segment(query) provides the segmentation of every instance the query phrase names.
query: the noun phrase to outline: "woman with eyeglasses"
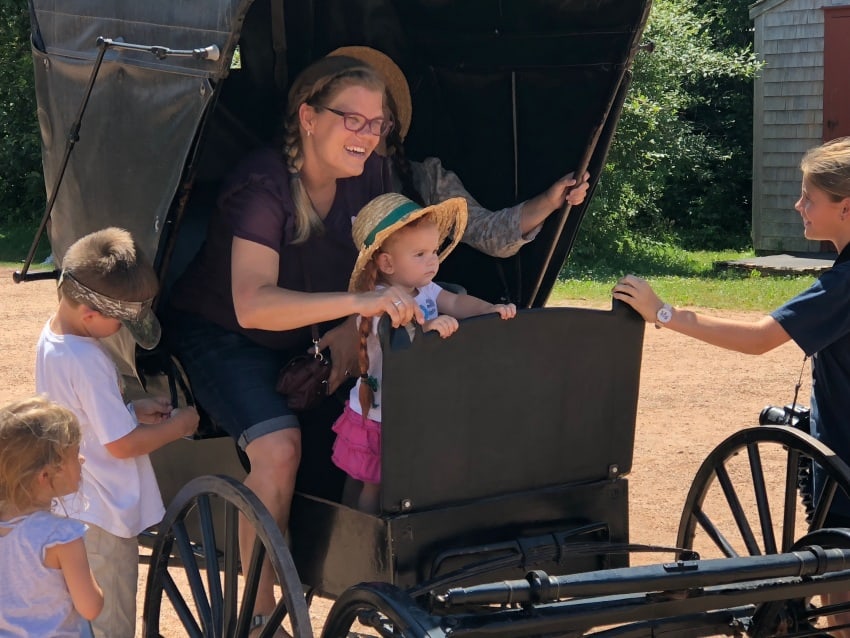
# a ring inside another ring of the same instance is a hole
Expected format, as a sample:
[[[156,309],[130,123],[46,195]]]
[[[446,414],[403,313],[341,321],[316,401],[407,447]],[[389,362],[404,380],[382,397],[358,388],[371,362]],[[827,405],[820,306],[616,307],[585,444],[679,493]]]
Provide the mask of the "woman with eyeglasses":
[[[298,76],[289,93],[284,148],[259,151],[245,159],[225,182],[203,248],[173,289],[170,302],[174,311],[167,325],[171,347],[185,368],[198,403],[235,439],[251,463],[245,484],[254,491],[285,531],[301,454],[302,432],[312,432],[309,423],[319,421],[331,438],[330,425],[342,409],[342,403],[329,399],[312,411],[295,414],[275,388],[280,367],[294,355],[304,353],[311,344],[311,325],[319,325],[319,351],[329,347],[334,369],[329,385],[332,392],[356,362],[355,327],[334,325],[343,317],[388,315],[396,327],[424,317],[409,293],[394,287],[363,293],[348,293],[348,281],[358,253],[351,236],[351,220],[367,202],[388,190],[387,162],[373,151],[394,123],[385,115],[384,84],[373,69],[350,57],[321,58]],[[275,606],[272,575],[266,568],[259,585],[251,631],[263,628]],[[254,530],[244,521],[240,523],[240,549],[243,566],[249,563],[254,537]]]

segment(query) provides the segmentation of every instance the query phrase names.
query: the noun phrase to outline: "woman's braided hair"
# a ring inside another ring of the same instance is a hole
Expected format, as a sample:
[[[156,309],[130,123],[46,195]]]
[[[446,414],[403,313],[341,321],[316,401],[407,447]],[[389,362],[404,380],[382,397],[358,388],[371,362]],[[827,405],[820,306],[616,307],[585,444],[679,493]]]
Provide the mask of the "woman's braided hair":
[[[324,232],[324,224],[314,209],[301,179],[300,173],[304,162],[303,142],[299,111],[302,104],[317,105],[327,105],[340,91],[352,86],[360,86],[381,92],[385,91],[384,83],[373,69],[358,60],[344,56],[333,56],[320,59],[305,69],[296,79],[289,92],[287,112],[285,121],[284,158],[291,175],[290,187],[295,208],[295,235],[292,244],[304,243],[314,233]]]
[[[415,185],[413,177],[413,173],[411,165],[406,156],[402,140],[398,131],[394,127],[387,135],[386,142],[387,154],[401,182],[401,193],[421,206],[425,205],[424,198]]]

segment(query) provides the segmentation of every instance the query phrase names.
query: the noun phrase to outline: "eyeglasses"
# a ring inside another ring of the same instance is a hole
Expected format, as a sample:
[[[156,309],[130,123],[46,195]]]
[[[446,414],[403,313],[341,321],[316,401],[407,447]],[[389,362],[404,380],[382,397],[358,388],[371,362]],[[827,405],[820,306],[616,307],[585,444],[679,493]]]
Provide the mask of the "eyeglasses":
[[[322,105],[312,105],[317,109],[323,109],[328,111],[343,118],[343,123],[346,129],[350,131],[358,134],[366,130],[373,135],[377,136],[381,136],[385,135],[391,131],[394,125],[393,120],[381,117],[369,119],[359,113],[345,112]]]

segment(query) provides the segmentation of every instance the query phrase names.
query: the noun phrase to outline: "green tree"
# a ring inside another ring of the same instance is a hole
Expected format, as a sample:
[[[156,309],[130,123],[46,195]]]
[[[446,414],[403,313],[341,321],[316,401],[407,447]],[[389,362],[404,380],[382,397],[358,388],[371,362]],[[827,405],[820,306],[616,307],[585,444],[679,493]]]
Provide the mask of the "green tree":
[[[29,41],[29,15],[26,4],[19,1],[1,0],[0,5],[0,40],[5,44],[0,49],[0,212],[0,217],[3,221],[16,223],[38,219],[44,210],[45,192],[42,173],[40,140],[35,99],[32,59]]]
[[[732,0],[701,2],[693,0],[655,0],[643,40],[654,42],[654,53],[639,53],[634,64],[634,77],[602,178],[591,206],[573,257],[577,262],[591,263],[612,252],[625,255],[649,251],[662,243],[704,248],[737,248],[748,244],[750,224],[752,95],[752,80],[758,65],[752,52],[748,15],[731,9]]]

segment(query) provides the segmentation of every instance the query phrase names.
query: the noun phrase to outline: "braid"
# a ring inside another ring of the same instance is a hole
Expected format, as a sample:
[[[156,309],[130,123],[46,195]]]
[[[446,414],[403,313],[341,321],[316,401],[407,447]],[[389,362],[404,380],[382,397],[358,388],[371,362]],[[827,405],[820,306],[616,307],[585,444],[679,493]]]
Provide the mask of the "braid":
[[[303,148],[300,136],[300,125],[298,111],[296,110],[287,117],[285,136],[284,157],[290,175],[290,190],[295,210],[295,234],[292,244],[301,244],[308,240],[312,234],[321,234],[324,230],[324,224],[314,209],[301,179],[300,172],[304,162]]]
[[[406,156],[401,138],[398,130],[394,127],[387,136],[386,141],[387,153],[400,180],[402,186],[401,193],[421,206],[425,205],[423,196],[419,191],[414,184],[412,169],[411,165]]]
[[[359,327],[359,354],[358,358],[360,378],[359,399],[363,418],[366,419],[374,402],[374,395],[375,389],[369,377],[369,368],[370,364],[367,346],[367,339],[371,331],[372,319],[368,317],[361,317]],[[377,264],[373,259],[366,264],[364,271],[363,290],[374,290],[378,272]]]

